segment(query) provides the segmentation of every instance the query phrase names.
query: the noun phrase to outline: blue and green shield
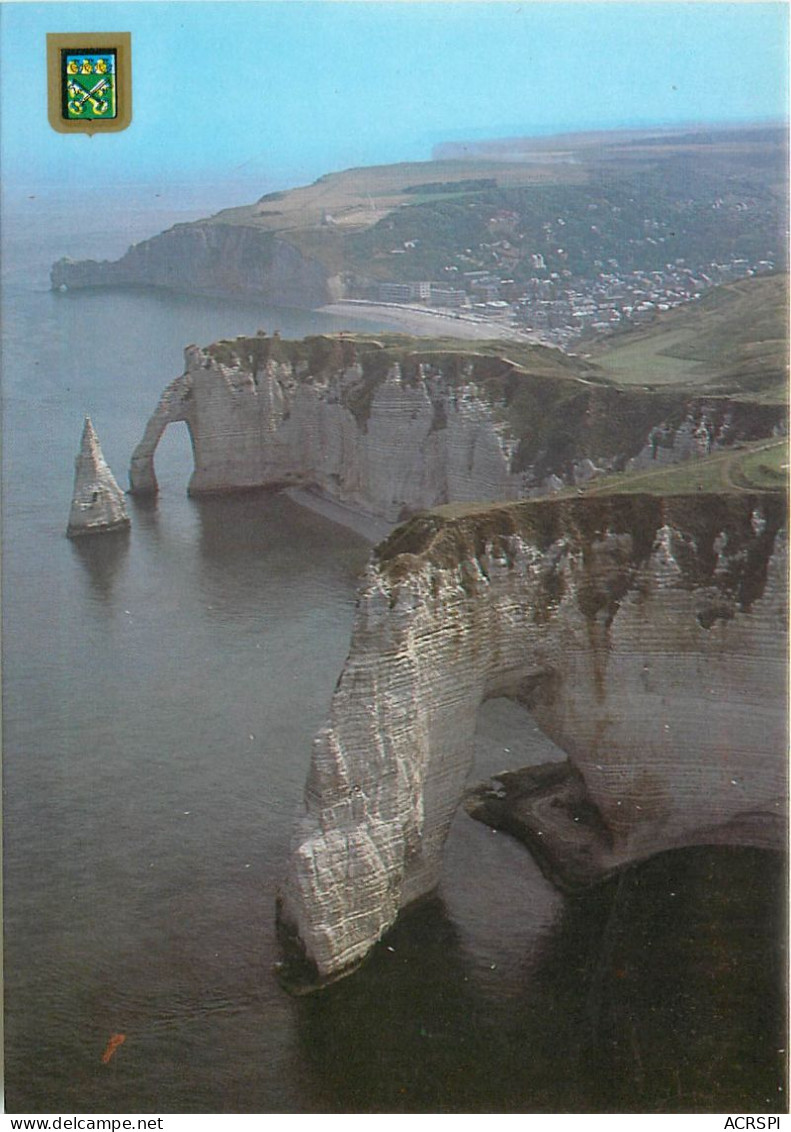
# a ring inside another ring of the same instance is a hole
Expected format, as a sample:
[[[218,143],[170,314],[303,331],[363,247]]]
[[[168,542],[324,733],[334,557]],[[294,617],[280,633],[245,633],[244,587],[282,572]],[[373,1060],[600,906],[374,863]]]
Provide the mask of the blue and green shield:
[[[63,118],[71,122],[113,120],[117,114],[117,69],[116,51],[112,49],[94,49],[90,48],[63,49],[61,53],[61,89]]]

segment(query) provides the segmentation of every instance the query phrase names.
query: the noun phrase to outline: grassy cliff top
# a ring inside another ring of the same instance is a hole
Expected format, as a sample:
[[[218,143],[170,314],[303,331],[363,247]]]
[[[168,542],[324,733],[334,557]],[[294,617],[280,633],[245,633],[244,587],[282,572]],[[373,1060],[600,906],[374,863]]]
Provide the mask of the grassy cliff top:
[[[221,341],[208,348],[214,357],[227,363],[253,358],[306,362],[313,374],[378,355],[390,365],[394,360],[407,367],[419,361],[459,360],[448,367],[451,376],[463,359],[487,359],[534,376],[569,379],[598,385],[668,392],[682,390],[695,394],[742,396],[751,401],[784,405],[788,400],[789,275],[778,273],[757,276],[713,288],[696,301],[659,314],[648,325],[600,338],[570,353],[536,344],[495,340],[466,343],[450,336],[413,336],[391,332],[314,335],[300,341],[286,341],[277,335]]]
[[[455,143],[437,147],[434,160],[354,168],[326,174],[309,185],[267,194],[251,205],[223,210],[210,219],[222,223],[247,225],[279,232],[292,232],[326,223],[345,230],[370,228],[399,207],[483,192],[495,188],[507,189],[535,186],[584,184],[604,168],[618,165],[630,170],[652,168],[676,159],[693,159],[700,164],[713,159],[738,175],[747,163],[758,178],[763,180],[763,165],[784,145],[785,133],[782,127],[746,126],[733,129],[691,130],[685,127],[581,133],[474,143]]]
[[[499,187],[508,188],[534,185],[582,183],[588,175],[584,169],[570,164],[558,167],[544,162],[505,162],[485,159],[467,160],[453,159],[355,168],[324,175],[310,185],[268,194],[252,204],[224,210],[210,218],[215,222],[250,226],[281,233],[290,233],[322,225],[344,231],[360,230],[371,227],[399,207],[468,195]]]
[[[680,496],[685,495],[751,495],[757,492],[784,496],[789,490],[789,442],[786,437],[742,443],[699,459],[692,459],[653,470],[604,474],[580,488],[565,487],[552,496],[557,499],[589,499],[620,495]],[[459,503],[440,506],[432,512],[444,518],[452,518],[484,512],[492,505],[485,503]]]
[[[720,427],[730,413],[731,443],[771,436],[783,414],[776,400],[742,387],[736,378],[729,394],[720,384],[716,395],[693,383],[651,389],[628,382],[620,386],[606,377],[603,365],[556,349],[519,343],[479,342],[472,346],[455,339],[416,339],[400,334],[338,334],[288,340],[262,334],[214,343],[207,351],[217,361],[256,374],[270,361],[289,364],[299,381],[327,381],[357,364],[361,376],[342,385],[340,397],[365,430],[376,391],[397,363],[404,383],[417,382],[421,374],[436,377],[452,398],[467,396],[466,387],[472,385],[489,401],[495,418],[505,426],[516,445],[511,464],[514,471],[530,468],[541,477],[562,470],[584,457],[622,461],[641,450],[651,430],[662,422],[670,431],[679,427],[703,394],[707,415]],[[618,479],[610,490],[627,491]],[[445,425],[441,411],[436,420],[437,429]],[[722,476],[715,482],[718,490],[723,486]],[[697,479],[690,490],[697,490]]]
[[[484,381],[493,380],[497,374],[518,370],[532,376],[608,385],[612,384],[595,363],[552,347],[496,339],[470,342],[449,336],[416,337],[396,332],[357,333],[341,332],[308,336],[303,339],[283,339],[277,334],[271,336],[264,334],[219,340],[207,347],[209,354],[224,365],[239,364],[244,368],[257,368],[270,359],[306,367],[306,373],[314,377],[324,376],[359,362],[367,372],[378,374],[398,362],[407,381],[413,376],[419,364],[441,367],[451,385],[471,378]]]
[[[721,450],[704,458],[690,460],[653,471],[606,475],[589,483],[583,491],[586,496],[597,496],[617,494],[645,494],[660,495],[711,492],[730,494],[743,494],[757,491],[783,493],[789,489],[789,445],[786,437],[752,442]]]
[[[789,318],[789,277],[785,273],[754,277],[711,289],[696,301],[659,314],[648,326],[601,339],[588,347],[586,354],[603,375],[620,384],[663,385],[674,384],[759,395],[761,399],[787,401]]]

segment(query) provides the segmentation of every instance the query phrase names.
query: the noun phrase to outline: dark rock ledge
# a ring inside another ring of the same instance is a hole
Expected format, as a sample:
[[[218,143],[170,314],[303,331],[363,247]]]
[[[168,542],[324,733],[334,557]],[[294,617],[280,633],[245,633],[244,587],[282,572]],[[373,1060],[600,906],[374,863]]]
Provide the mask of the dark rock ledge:
[[[642,859],[639,853],[619,851],[612,834],[588,795],[582,775],[567,760],[525,767],[501,773],[469,789],[463,802],[466,812],[475,820],[512,836],[526,847],[547,879],[566,895],[576,894],[636,864]],[[789,817],[787,798],[777,798],[773,813],[748,810],[734,816],[727,822],[705,827],[679,841],[677,847],[743,844],[770,851],[782,850],[786,843]],[[654,854],[647,850],[645,859]]]
[[[583,778],[568,760],[537,765],[501,773],[471,789],[464,800],[464,807],[470,816],[494,829],[509,833],[527,847],[546,877],[564,893],[575,893],[605,879],[624,866],[613,850],[612,836],[587,794]]]

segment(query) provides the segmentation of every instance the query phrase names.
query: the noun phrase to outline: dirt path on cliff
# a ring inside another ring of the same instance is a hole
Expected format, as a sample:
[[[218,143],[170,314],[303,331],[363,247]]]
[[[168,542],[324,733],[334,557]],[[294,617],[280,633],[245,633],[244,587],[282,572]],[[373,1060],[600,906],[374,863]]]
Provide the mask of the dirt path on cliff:
[[[736,478],[741,460],[746,456],[774,449],[784,442],[779,438],[772,439],[752,448],[722,451],[706,457],[639,473],[626,474],[622,482],[611,476],[579,490],[585,495],[624,493],[645,490],[652,494],[685,494],[700,491],[721,491],[749,494],[759,491],[783,491],[783,487],[753,484],[746,480],[741,482]]]

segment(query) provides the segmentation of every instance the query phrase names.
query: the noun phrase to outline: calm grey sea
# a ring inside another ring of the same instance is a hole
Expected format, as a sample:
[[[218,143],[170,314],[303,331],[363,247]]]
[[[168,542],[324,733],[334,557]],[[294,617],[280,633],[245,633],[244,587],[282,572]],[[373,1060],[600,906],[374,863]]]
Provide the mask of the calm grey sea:
[[[58,209],[31,206],[6,218],[3,270],[3,657],[6,1109],[11,1112],[148,1113],[782,1111],[783,864],[768,854],[730,849],[669,854],[578,899],[561,899],[519,845],[459,815],[449,841],[444,879],[437,897],[409,913],[359,974],[314,997],[292,1000],[275,981],[274,905],[314,733],[322,723],[348,646],[357,578],[371,548],[361,537],[278,495],[262,493],[194,502],[185,496],[191,457],[184,425],[170,428],[156,457],[161,493],[154,506],[131,502],[132,533],[72,544],[64,536],[83,414],[92,415],[108,462],[124,485],[129,458],[163,387],[180,372],[183,345],[265,328],[291,337],[352,324],[302,312],[158,293],[50,293],[46,268],[63,253],[116,255],[132,240],[165,226],[168,216],[137,211],[103,231]],[[554,755],[517,709],[497,702],[481,718],[477,775]],[[126,1035],[106,1065],[101,1057],[112,1034]]]

